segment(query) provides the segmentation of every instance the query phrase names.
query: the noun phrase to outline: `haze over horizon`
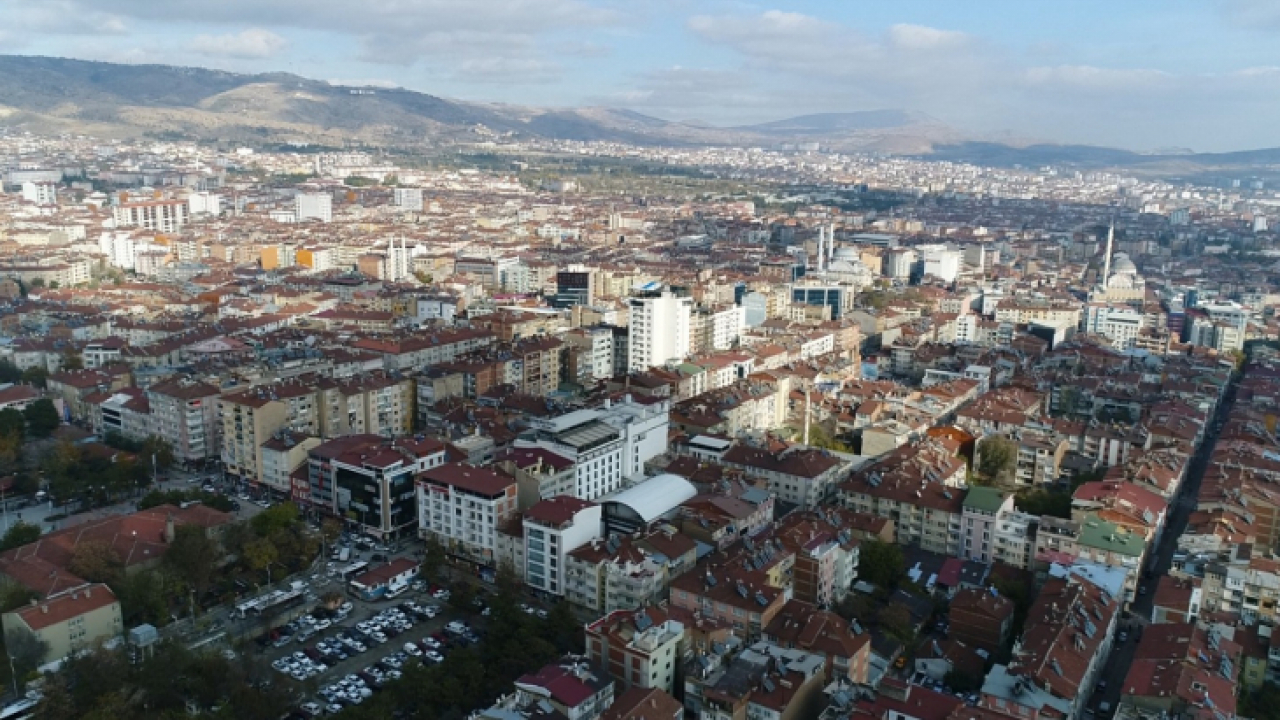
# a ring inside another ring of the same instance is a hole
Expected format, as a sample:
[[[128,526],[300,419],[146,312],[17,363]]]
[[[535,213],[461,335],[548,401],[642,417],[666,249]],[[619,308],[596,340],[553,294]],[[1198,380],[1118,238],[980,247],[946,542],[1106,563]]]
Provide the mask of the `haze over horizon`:
[[[1174,147],[1203,153],[1280,146],[1280,69],[1273,48],[1280,22],[1280,4],[1263,0],[1161,3],[1144,0],[1117,5],[1096,0],[1031,6],[1005,0],[970,5],[923,0],[906,4],[819,1],[776,3],[658,1],[639,5],[605,0],[451,0],[339,2],[170,2],[158,14],[153,3],[140,0],[0,0],[0,53],[210,67],[249,73],[283,71],[344,84],[392,85],[463,100],[546,106],[610,105],[673,120],[694,120],[725,126],[772,121],[800,114],[895,109],[920,112],[977,136],[1113,146],[1142,151]]]

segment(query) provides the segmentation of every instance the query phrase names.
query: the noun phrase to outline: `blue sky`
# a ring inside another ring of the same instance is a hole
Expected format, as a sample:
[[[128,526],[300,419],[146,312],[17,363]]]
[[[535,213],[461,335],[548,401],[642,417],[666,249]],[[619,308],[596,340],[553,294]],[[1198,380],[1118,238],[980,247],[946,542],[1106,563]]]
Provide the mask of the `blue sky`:
[[[284,71],[345,84],[396,85],[452,98],[546,106],[620,106],[665,118],[731,125],[778,119],[798,114],[897,108],[925,113],[972,136],[1102,144],[1141,150],[1178,146],[1206,152],[1280,145],[1280,0],[874,0],[839,0],[765,3],[695,0],[0,0],[0,52],[214,67],[243,72]]]

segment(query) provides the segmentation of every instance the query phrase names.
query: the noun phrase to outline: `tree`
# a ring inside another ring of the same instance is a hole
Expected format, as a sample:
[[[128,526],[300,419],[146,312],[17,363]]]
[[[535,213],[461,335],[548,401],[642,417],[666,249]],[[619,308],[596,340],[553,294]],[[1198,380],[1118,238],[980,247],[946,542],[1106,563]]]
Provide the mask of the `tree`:
[[[27,426],[27,429],[31,436],[40,438],[47,437],[58,428],[61,422],[58,412],[51,400],[44,398],[36,401],[28,405],[23,411]]]
[[[976,692],[982,688],[983,683],[982,679],[971,674],[956,670],[952,670],[946,674],[944,681],[945,685],[953,691],[960,693],[969,693]]]
[[[45,285],[45,281],[43,277],[37,277],[31,280],[30,285],[33,288],[43,288]]]
[[[46,388],[49,373],[44,367],[32,367],[22,372],[21,379],[22,382],[33,386],[42,389]]]
[[[1016,467],[1018,452],[1018,443],[1002,436],[989,436],[980,441],[977,448],[978,456],[978,472],[987,478],[999,483],[1007,483],[1013,480]]]
[[[6,360],[0,360],[0,383],[16,383],[21,382],[23,373],[19,368],[10,361]]]
[[[15,436],[21,441],[25,436],[26,428],[26,422],[22,411],[11,407],[0,410],[0,436],[6,436],[10,435]]]
[[[105,583],[114,586],[118,585],[124,574],[124,564],[119,555],[108,542],[100,540],[90,540],[77,544],[67,568],[75,574],[91,582]]]
[[[430,534],[424,542],[424,553],[421,571],[426,577],[435,577],[436,573],[443,565],[446,559],[446,551],[436,535]]]
[[[16,582],[4,581],[0,586],[0,613],[6,613],[27,605],[33,600],[37,598],[36,594],[28,588]]]
[[[859,576],[881,588],[888,589],[895,587],[905,574],[906,564],[902,549],[895,544],[875,540],[862,543],[859,554]]]
[[[21,521],[20,520],[8,529],[0,539],[0,552],[32,543],[39,539],[42,533],[39,526]]]
[[[888,635],[905,644],[910,644],[914,637],[915,631],[910,613],[905,605],[895,603],[884,606],[878,614],[877,620],[881,629]]]
[[[81,370],[84,368],[82,356],[78,353],[72,352],[66,352],[61,357],[61,370]]]
[[[162,560],[162,568],[186,582],[200,597],[210,588],[215,571],[223,559],[222,552],[215,541],[208,537],[204,528],[196,525],[182,525],[175,529],[174,538],[167,549]]]
[[[17,677],[20,679],[29,674],[42,664],[50,649],[49,644],[28,630],[15,627],[5,633],[4,637],[6,649],[15,669]]]
[[[262,571],[277,560],[278,556],[276,545],[266,538],[258,538],[246,544],[243,549],[243,560],[247,567],[254,571]]]
[[[811,424],[810,430],[809,445],[816,448],[821,448],[843,453],[851,453],[852,449],[846,444],[836,439],[827,432],[824,427],[819,424]]]
[[[174,464],[176,457],[169,442],[157,436],[151,435],[146,438],[139,444],[138,453],[139,457],[145,461],[146,465],[150,467],[154,456],[156,469],[161,470],[166,470]]]
[[[332,517],[326,517],[321,521],[320,533],[322,538],[327,545],[331,545],[337,541],[341,536],[342,530],[342,522],[336,518]]]
[[[300,516],[297,506],[291,503],[280,503],[266,509],[252,518],[250,522],[255,533],[260,537],[269,537],[281,530],[291,528],[299,522]]]

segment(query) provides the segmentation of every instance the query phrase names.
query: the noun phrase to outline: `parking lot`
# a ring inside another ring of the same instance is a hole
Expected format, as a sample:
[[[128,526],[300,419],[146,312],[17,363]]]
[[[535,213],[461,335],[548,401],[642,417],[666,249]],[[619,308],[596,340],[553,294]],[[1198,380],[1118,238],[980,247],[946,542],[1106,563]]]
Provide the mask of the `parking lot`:
[[[368,602],[349,598],[335,616],[320,610],[273,631],[269,644],[254,647],[284,682],[295,683],[303,696],[301,708],[308,716],[339,712],[344,706],[362,703],[387,682],[399,678],[406,663],[439,662],[456,647],[476,641],[482,631],[475,623],[484,619],[479,606],[473,618],[448,607],[444,597],[433,598],[424,590],[410,592],[391,600]]]

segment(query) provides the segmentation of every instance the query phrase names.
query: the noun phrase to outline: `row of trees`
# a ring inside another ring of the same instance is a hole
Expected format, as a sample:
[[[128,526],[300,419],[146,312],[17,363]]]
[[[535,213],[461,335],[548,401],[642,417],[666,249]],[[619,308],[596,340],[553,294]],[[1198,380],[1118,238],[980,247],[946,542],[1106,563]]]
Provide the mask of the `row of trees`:
[[[57,503],[64,506],[76,502],[92,507],[114,504],[124,498],[132,496],[152,482],[152,471],[149,461],[137,456],[96,452],[70,442],[59,442],[46,453],[40,465],[48,490]]]

